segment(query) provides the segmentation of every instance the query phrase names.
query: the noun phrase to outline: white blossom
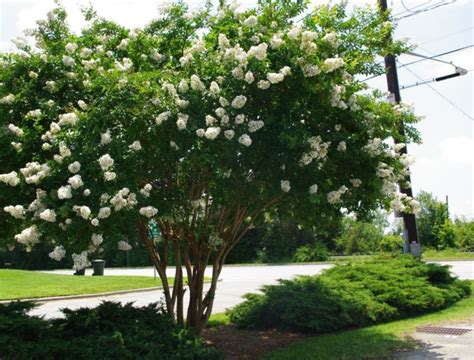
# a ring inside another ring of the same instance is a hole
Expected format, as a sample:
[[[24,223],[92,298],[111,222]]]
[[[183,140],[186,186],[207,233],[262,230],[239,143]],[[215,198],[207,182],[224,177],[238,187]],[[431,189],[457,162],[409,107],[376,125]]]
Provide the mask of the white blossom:
[[[257,26],[258,21],[257,17],[253,15],[252,15],[245,19],[243,23],[245,26],[254,27],[256,24]]]
[[[127,47],[129,43],[129,40],[127,38],[123,38],[125,39],[122,39],[118,46],[116,48],[119,50],[126,50]]]
[[[90,208],[87,206],[79,206],[75,205],[74,207],[73,205],[73,209],[77,214],[79,216],[86,220],[90,218],[91,212]]]
[[[318,185],[316,184],[314,184],[310,186],[309,189],[309,193],[312,194],[316,194],[318,190]]]
[[[88,197],[91,193],[90,189],[84,189],[83,194],[83,196]]]
[[[265,59],[267,55],[267,50],[268,46],[266,43],[262,43],[256,46],[252,46],[247,53],[248,58],[250,58],[255,57],[256,59],[261,61]]]
[[[133,151],[138,151],[142,149],[142,147],[140,141],[134,141],[130,146],[129,144],[129,149]]]
[[[205,87],[197,75],[192,75],[191,78],[191,88],[196,91],[201,91],[201,92],[205,91]]]
[[[8,127],[8,129],[16,135],[16,136],[21,137],[25,134],[24,133],[22,129],[18,127],[13,124],[9,124]]]
[[[76,43],[67,43],[65,47],[66,52],[68,52],[70,54],[74,53],[77,50],[78,46]]]
[[[119,241],[118,244],[118,249],[122,251],[128,251],[132,249],[132,247],[128,242],[124,241]]]
[[[82,48],[79,53],[80,57],[85,58],[89,57],[92,53],[93,51],[89,48]]]
[[[305,77],[313,77],[317,75],[321,72],[320,68],[316,65],[312,64],[307,64],[302,67],[302,70]]]
[[[238,142],[243,145],[249,147],[252,143],[252,141],[249,135],[248,134],[244,134],[239,137]]]
[[[248,129],[250,133],[256,132],[257,131],[263,127],[264,127],[264,122],[260,120],[255,121],[253,120],[248,122]]]
[[[67,186],[62,186],[58,189],[57,194],[59,199],[68,199],[72,198],[72,190],[71,185],[65,185]]]
[[[271,83],[269,81],[265,80],[261,80],[257,83],[257,87],[262,90],[265,90],[269,88]]]
[[[68,169],[71,173],[75,174],[79,172],[81,168],[81,164],[77,161],[73,162],[74,163],[69,164]]]
[[[324,66],[323,68],[325,72],[331,72],[336,70],[344,66],[345,64],[344,60],[341,58],[329,58],[324,61]]]
[[[205,129],[199,128],[201,129],[197,129],[196,131],[196,135],[199,137],[204,137],[205,135],[205,131],[206,133]]]
[[[104,173],[104,180],[107,181],[111,181],[115,180],[117,176],[115,172],[107,171],[105,172]]]
[[[248,71],[245,75],[244,80],[248,83],[250,84],[254,82],[255,78],[253,73],[250,71]]]
[[[73,268],[74,270],[79,271],[84,269],[91,265],[90,261],[88,259],[88,255],[87,251],[83,251],[81,254],[77,254],[73,253],[72,255],[73,263]]]
[[[271,84],[276,84],[284,80],[284,75],[280,73],[268,73],[267,76],[268,82],[269,80]]]
[[[70,125],[74,126],[77,122],[78,121],[78,117],[76,113],[72,112],[71,113],[67,113],[59,115],[59,119],[58,123],[60,126],[65,125]]]
[[[96,216],[100,219],[104,219],[109,217],[111,213],[111,211],[110,207],[101,207],[99,210],[98,216]]]
[[[101,139],[100,144],[103,145],[109,144],[112,140],[111,134],[109,129],[107,129],[105,133],[101,133]]]
[[[208,127],[205,132],[205,137],[210,140],[214,140],[220,133],[221,132],[221,128],[219,127]]]
[[[284,40],[281,38],[281,34],[274,34],[271,40],[270,41],[270,47],[273,49],[277,49],[280,47],[284,44]]]
[[[363,182],[359,179],[355,178],[356,179],[351,179],[349,180],[354,188],[355,188],[359,187],[362,183]]]
[[[240,114],[235,117],[235,124],[241,124],[245,122],[245,116],[244,114]]]
[[[345,152],[347,147],[346,144],[346,142],[344,141],[342,141],[338,144],[337,149],[338,151]]]
[[[225,132],[224,130],[224,135],[226,139],[230,140],[234,137],[235,133],[234,130],[226,130]]]
[[[182,78],[178,85],[178,90],[179,92],[184,94],[185,93],[189,90],[189,85],[187,80],[183,79]]]
[[[86,110],[88,106],[87,103],[82,100],[79,100],[77,103],[79,107],[83,110]]]
[[[13,217],[17,219],[21,219],[24,218],[24,213],[25,211],[22,205],[17,205],[13,206],[12,205],[8,206],[4,206],[3,210],[8,213]]]
[[[83,186],[84,184],[80,175],[74,175],[68,179],[68,183],[70,184],[73,189],[78,189],[78,188]]]
[[[66,251],[62,245],[58,245],[60,246],[56,246],[53,251],[48,254],[48,256],[52,259],[56,261],[60,261],[65,257],[66,253]]]
[[[219,34],[218,37],[218,45],[221,50],[224,50],[230,47],[230,43],[225,34]]]
[[[41,234],[36,226],[37,225],[33,225],[23,230],[22,230],[20,234],[15,235],[15,240],[20,243],[26,245],[30,247],[35,244],[38,243],[41,236]]]
[[[247,99],[244,95],[237,95],[232,101],[231,106],[236,109],[239,109],[246,105]]]
[[[98,161],[102,170],[105,171],[112,167],[114,163],[114,159],[108,154],[104,154],[106,155],[101,156]]]
[[[32,79],[37,79],[38,75],[37,73],[33,71],[29,71],[28,76]]]
[[[150,218],[154,216],[158,213],[158,210],[155,208],[151,206],[146,206],[148,207],[143,207],[139,209],[140,216],[141,215]]]
[[[36,118],[42,115],[41,109],[34,109],[36,110],[31,110],[27,112],[26,117],[35,118]]]
[[[54,210],[48,209],[44,209],[39,215],[40,219],[41,219],[48,222],[56,222],[56,214]]]
[[[69,56],[64,55],[62,58],[62,61],[65,66],[71,67],[75,65],[75,62],[73,58]]]
[[[290,181],[286,180],[281,180],[280,183],[281,190],[284,192],[289,192],[291,188]]]
[[[13,103],[15,99],[15,97],[14,95],[10,93],[2,98],[0,98],[0,104],[4,104],[9,105]]]
[[[209,90],[212,94],[216,95],[220,92],[220,88],[217,82],[213,81],[212,80]]]
[[[166,111],[161,113],[155,118],[155,121],[157,125],[161,125],[162,123],[168,119],[171,114],[171,112],[170,111]]]
[[[97,218],[93,218],[91,221],[91,225],[95,227],[99,226],[99,220]]]
[[[13,171],[7,174],[0,174],[0,182],[2,182],[8,185],[13,186],[17,186],[20,182],[20,177],[19,177],[17,172],[15,171]]]

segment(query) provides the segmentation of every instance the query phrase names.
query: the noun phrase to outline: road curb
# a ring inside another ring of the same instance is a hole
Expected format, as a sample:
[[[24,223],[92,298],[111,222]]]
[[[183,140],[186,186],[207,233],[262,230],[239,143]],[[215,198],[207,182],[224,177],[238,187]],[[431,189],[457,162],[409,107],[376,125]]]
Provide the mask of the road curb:
[[[22,299],[4,300],[0,301],[0,304],[7,304],[11,302],[18,301],[30,301],[42,303],[64,300],[69,300],[89,298],[105,297],[109,296],[125,294],[134,293],[148,292],[152,291],[161,290],[164,288],[161,286],[159,287],[141,288],[137,289],[123,290],[113,292],[109,292],[93,294],[74,295],[39,298]]]

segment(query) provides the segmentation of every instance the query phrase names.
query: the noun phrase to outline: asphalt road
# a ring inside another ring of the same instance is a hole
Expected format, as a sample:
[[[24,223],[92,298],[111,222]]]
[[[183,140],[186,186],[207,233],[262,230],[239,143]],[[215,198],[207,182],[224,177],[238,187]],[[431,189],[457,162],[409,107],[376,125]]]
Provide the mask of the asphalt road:
[[[234,306],[242,301],[242,297],[245,293],[257,291],[263,285],[276,283],[278,279],[289,279],[297,275],[307,275],[318,274],[324,269],[333,266],[329,264],[309,264],[307,265],[275,265],[253,266],[225,266],[222,272],[217,290],[213,312],[218,313]],[[43,315],[48,318],[60,316],[59,309],[64,308],[94,307],[104,300],[125,302],[133,302],[138,306],[158,301],[161,297],[161,290],[154,291],[81,299],[73,299],[53,301],[44,303],[34,310],[31,314]],[[439,264],[450,265],[453,271],[459,278],[474,280],[474,261],[454,261],[450,262],[441,262]],[[111,269],[105,268],[105,275],[123,275],[146,276],[154,276],[154,268],[123,269]],[[57,270],[50,273],[72,274],[72,270]],[[168,275],[172,276],[174,269],[170,268]],[[207,269],[206,275],[211,276],[211,269]],[[89,276],[92,271],[88,270]]]

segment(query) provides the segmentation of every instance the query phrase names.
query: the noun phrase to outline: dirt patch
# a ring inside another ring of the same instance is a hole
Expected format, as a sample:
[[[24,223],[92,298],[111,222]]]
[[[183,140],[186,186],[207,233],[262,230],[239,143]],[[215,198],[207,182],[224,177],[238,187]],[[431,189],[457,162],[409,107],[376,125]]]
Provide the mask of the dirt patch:
[[[230,324],[207,329],[203,332],[202,336],[207,343],[218,348],[224,352],[226,360],[259,360],[263,354],[285,346],[293,342],[307,338],[309,335],[287,331],[282,331],[274,329],[258,331],[259,330],[247,330],[239,329],[234,325]]]

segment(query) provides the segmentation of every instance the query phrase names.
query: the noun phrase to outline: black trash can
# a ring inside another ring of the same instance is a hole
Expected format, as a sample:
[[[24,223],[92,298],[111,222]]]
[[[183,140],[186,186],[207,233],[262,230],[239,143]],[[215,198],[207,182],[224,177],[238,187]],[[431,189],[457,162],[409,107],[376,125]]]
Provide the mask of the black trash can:
[[[93,271],[93,276],[102,276],[104,275],[105,261],[106,260],[97,259],[99,260],[93,260],[92,263],[93,268],[94,272]]]

